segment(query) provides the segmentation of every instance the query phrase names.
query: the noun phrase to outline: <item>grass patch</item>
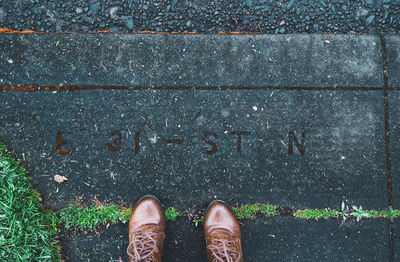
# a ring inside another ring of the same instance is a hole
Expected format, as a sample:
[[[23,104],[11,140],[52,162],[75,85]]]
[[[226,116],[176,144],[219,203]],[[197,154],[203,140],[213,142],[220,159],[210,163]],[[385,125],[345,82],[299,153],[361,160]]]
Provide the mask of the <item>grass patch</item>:
[[[32,261],[58,261],[58,248],[56,247],[54,238],[57,232],[55,216],[51,211],[45,211],[41,209],[41,205],[39,199],[39,194],[31,188],[29,179],[26,175],[26,170],[8,154],[5,145],[0,142],[0,253],[1,261],[19,261],[23,262]]]

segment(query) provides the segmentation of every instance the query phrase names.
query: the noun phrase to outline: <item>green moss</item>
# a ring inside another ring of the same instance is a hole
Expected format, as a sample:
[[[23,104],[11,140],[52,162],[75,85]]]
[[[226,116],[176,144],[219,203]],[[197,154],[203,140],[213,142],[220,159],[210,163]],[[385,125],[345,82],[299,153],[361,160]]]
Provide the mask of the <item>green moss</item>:
[[[277,206],[269,204],[260,204],[260,212],[263,214],[268,217],[275,216],[278,214],[277,210]]]
[[[80,206],[75,204],[71,204],[57,213],[58,223],[64,225],[66,229],[73,230],[85,232],[93,230],[102,224],[122,222],[123,223],[129,221],[129,217],[130,212],[127,212],[127,209],[120,210],[122,209],[115,205],[107,205],[99,206],[95,205],[86,207],[84,206]]]
[[[233,207],[232,209],[235,215],[238,219],[254,219],[259,211],[260,209],[260,205],[258,204],[248,204],[238,207]]]
[[[119,212],[121,212],[121,216],[125,218],[124,219],[127,221],[130,220],[131,216],[133,213],[133,209],[129,208],[124,208]]]
[[[400,210],[396,209],[392,209],[392,208],[391,206],[388,210],[382,211],[379,212],[379,217],[385,218],[389,218],[392,219],[398,217],[400,217]]]
[[[340,213],[336,210],[326,208],[324,209],[311,209],[297,210],[294,212],[294,216],[298,218],[305,219],[316,219],[314,220],[322,219],[337,218],[339,214]]]
[[[258,213],[262,213],[264,215],[268,217],[272,216],[277,215],[277,206],[272,205],[268,204],[262,204],[256,203],[258,204],[249,204],[243,205],[239,207],[233,207],[232,209],[235,215],[238,219],[255,219],[255,218]]]
[[[379,211],[373,210],[366,210],[364,211],[370,215],[370,218],[375,218],[379,217]]]
[[[57,212],[57,224],[62,225],[69,230],[74,230],[83,232],[94,231],[98,226],[110,223],[118,223],[120,222],[125,223],[130,220],[133,210],[129,208],[122,208],[116,205],[99,205],[85,206],[74,204],[72,204]],[[168,221],[175,221],[177,217],[184,216],[184,213],[172,207],[170,207],[165,210],[165,216]]]

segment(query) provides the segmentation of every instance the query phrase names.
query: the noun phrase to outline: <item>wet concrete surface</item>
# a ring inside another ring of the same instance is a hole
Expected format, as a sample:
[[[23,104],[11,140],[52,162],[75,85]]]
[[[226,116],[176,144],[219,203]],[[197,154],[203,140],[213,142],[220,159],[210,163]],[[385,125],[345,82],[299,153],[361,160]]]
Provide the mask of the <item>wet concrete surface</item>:
[[[307,221],[299,220],[292,217],[276,217],[274,218],[259,218],[255,220],[241,223],[243,256],[245,261],[255,262],[260,261],[389,261],[389,253],[388,222],[383,219],[363,221],[358,223],[350,222],[341,225],[340,221],[333,220]],[[74,235],[69,232],[63,232],[61,237],[64,259],[68,261],[119,261],[120,257],[127,262],[126,248],[128,244],[128,225],[111,225],[107,230],[103,228],[99,229],[99,236],[92,232],[88,235]],[[162,257],[166,261],[206,261],[204,234],[200,225],[196,227],[187,223],[186,221],[179,220],[167,224],[165,243]]]
[[[383,66],[381,42],[378,36],[332,35],[287,35],[283,36],[269,35],[162,35],[142,34],[126,35],[104,34],[4,34],[0,36],[0,50],[2,50],[0,61],[2,72],[0,76],[0,85],[10,86],[23,85],[35,85],[39,89],[48,86],[115,86],[122,88],[164,88],[185,89],[200,88],[207,89],[230,88],[264,88],[268,87],[283,88],[299,87],[304,88],[381,88],[383,84]],[[393,78],[400,78],[394,73]]]
[[[156,194],[166,206],[174,206],[179,209],[204,208],[212,199],[223,199],[233,206],[249,203],[266,202],[292,208],[339,208],[342,201],[369,209],[386,210],[393,198],[393,208],[398,208],[398,122],[399,114],[397,38],[361,36],[284,36],[274,39],[270,36],[195,36],[120,36],[118,40],[106,35],[0,35],[0,45],[5,53],[0,59],[0,138],[15,154],[27,169],[35,188],[40,192],[45,206],[58,209],[77,199],[89,204],[96,196],[99,200],[133,206],[142,194]],[[242,222],[244,255],[248,261],[272,260],[291,261],[394,261],[398,244],[396,222],[392,236],[388,221],[381,219],[341,223],[335,220],[306,221],[284,216]],[[62,253],[66,261],[112,261],[124,256],[127,243],[127,225],[112,225],[107,229],[99,228],[100,236],[76,234],[64,230],[61,235]],[[182,219],[168,225],[165,253],[165,261],[205,261],[202,229]],[[56,173],[68,177],[68,181],[58,184],[52,180]],[[136,63],[129,63],[129,57],[118,55],[127,52]],[[388,105],[385,109],[385,96],[388,91]],[[242,43],[235,52],[235,43]],[[387,186],[393,186],[393,195]]]
[[[383,91],[309,91],[293,90],[257,91],[253,90],[217,91],[137,91],[89,90],[70,92],[4,92],[0,94],[2,102],[0,138],[17,153],[33,178],[33,185],[41,192],[44,205],[60,209],[80,196],[88,203],[96,195],[100,201],[109,201],[133,205],[140,195],[150,193],[157,195],[166,205],[185,209],[197,204],[220,198],[233,203],[269,202],[293,208],[311,208],[338,207],[342,200],[348,199],[372,208],[385,208],[387,201],[386,183]],[[55,174],[66,176],[69,180],[61,185],[52,181]]]

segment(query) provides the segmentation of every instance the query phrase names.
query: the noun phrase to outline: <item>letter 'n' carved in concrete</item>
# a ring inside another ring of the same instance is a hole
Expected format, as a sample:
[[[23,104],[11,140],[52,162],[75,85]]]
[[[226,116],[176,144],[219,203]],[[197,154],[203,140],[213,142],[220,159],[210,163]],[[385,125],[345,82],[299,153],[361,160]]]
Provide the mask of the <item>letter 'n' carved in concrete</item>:
[[[302,137],[301,139],[301,143],[300,144],[296,136],[296,132],[294,130],[290,130],[292,131],[289,131],[289,136],[288,153],[289,155],[293,155],[294,154],[293,147],[293,142],[301,155],[304,155],[306,151],[305,148],[305,139],[306,137],[305,132],[303,132],[301,133]]]

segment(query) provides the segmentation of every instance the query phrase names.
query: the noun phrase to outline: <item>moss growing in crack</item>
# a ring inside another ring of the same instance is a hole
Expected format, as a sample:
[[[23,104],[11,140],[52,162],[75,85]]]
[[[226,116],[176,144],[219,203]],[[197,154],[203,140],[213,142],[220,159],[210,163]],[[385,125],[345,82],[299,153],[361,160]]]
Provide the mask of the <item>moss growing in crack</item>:
[[[233,207],[232,209],[235,215],[238,219],[255,219],[256,215],[259,213],[261,213],[268,217],[271,216],[277,215],[277,207],[273,205],[267,204],[247,204],[239,207]]]
[[[166,219],[170,221],[174,221],[179,217],[184,215],[184,213],[178,210],[173,207],[170,207],[165,210],[165,215]]]
[[[121,216],[123,216],[127,221],[130,220],[131,216],[133,213],[133,209],[129,208],[124,208],[119,212],[121,212]]]
[[[371,218],[375,218],[379,217],[379,212],[375,210],[366,210],[364,211],[370,215],[369,217]]]
[[[294,216],[298,218],[305,219],[316,219],[314,220],[322,219],[337,218],[339,214],[340,213],[336,210],[335,210],[327,208],[321,210],[319,209],[310,209],[298,210],[294,212]]]
[[[392,208],[391,206],[388,210],[382,211],[379,212],[379,217],[385,218],[389,218],[392,219],[398,217],[400,217],[400,210],[396,209],[392,209]]]
[[[260,212],[266,216],[269,217],[278,215],[277,206],[269,204],[260,204]]]
[[[254,219],[256,215],[259,210],[259,205],[257,204],[249,205],[251,204],[245,204],[247,205],[243,205],[240,207],[233,207],[232,209],[235,215],[238,219]]]
[[[99,206],[95,205],[86,207],[77,205],[76,204],[72,204],[58,212],[58,223],[64,225],[66,229],[81,231],[85,232],[90,231],[96,229],[99,225],[109,223],[109,222],[114,223],[121,222],[126,223],[129,219],[131,213],[128,208],[121,211],[120,207],[116,205],[105,205]]]

